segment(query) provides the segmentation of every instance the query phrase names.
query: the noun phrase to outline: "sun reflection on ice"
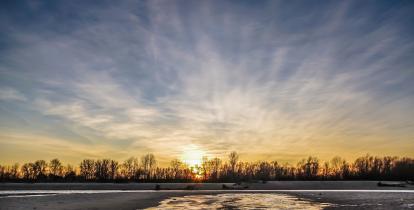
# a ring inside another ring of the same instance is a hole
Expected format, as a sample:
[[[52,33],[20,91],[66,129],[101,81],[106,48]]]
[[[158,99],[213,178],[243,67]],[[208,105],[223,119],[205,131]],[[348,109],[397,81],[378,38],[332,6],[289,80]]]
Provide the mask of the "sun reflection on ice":
[[[207,195],[193,195],[178,197],[172,197],[160,202],[160,206],[149,208],[147,209],[220,209],[296,209],[317,210],[332,206],[328,203],[324,203],[314,202],[296,198],[297,197],[280,194],[264,194],[258,193],[256,194],[249,193],[245,194],[229,194]]]

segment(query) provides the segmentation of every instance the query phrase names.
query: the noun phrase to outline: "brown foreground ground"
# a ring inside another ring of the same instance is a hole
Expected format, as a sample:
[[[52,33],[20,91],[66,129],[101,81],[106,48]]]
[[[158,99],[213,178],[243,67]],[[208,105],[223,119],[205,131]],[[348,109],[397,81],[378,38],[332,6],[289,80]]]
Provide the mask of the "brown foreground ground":
[[[0,184],[0,209],[140,209],[157,206],[160,201],[172,197],[179,197],[191,195],[210,195],[234,193],[271,193],[294,196],[302,200],[306,200],[317,203],[328,203],[333,204],[326,209],[414,209],[414,185],[408,185],[404,187],[378,187],[376,181],[280,181],[282,182],[254,183],[243,184],[243,188],[238,186],[233,189],[223,189],[223,183],[196,183],[192,184],[184,183],[160,183],[161,191],[155,191],[155,183],[108,184],[82,183],[61,184],[57,183],[36,184],[4,183]],[[225,183],[229,188],[233,188],[232,183]]]

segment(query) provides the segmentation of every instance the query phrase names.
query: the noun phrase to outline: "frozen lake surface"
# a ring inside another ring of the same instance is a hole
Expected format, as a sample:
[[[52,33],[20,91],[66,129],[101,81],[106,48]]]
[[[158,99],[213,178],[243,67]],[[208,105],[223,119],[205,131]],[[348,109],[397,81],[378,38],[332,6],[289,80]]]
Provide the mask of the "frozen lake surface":
[[[17,183],[6,183],[0,184],[0,210],[37,209],[125,209],[129,210],[144,209],[221,209],[338,209],[414,209],[414,188],[411,184],[404,187],[378,187],[377,182],[357,181],[338,182],[300,181],[285,182],[249,183],[249,189],[234,190],[222,189],[223,183],[159,183],[162,190],[154,191],[155,183],[124,184],[98,183],[94,184],[80,183],[69,184],[65,183],[37,183],[33,184]],[[188,186],[192,186],[197,190],[184,190]]]
[[[159,206],[150,208],[148,208],[149,210],[160,209],[228,209],[301,209],[318,210],[331,205],[332,204],[314,202],[303,200],[293,196],[278,194],[262,194],[264,193],[256,194],[250,193],[236,194],[230,193],[232,194],[203,195],[193,195],[178,197],[172,197],[161,201]]]
[[[189,190],[5,190],[0,192],[0,198],[13,197],[20,197],[43,196],[49,196],[63,194],[88,194],[111,193],[134,193],[157,192],[189,192]],[[377,193],[383,192],[386,193],[414,193],[414,190],[197,190],[197,192],[216,193],[238,192],[239,193],[260,193],[262,194],[267,192],[270,193],[278,193],[301,192],[346,192],[350,193],[354,192],[365,193],[370,193],[368,192]]]

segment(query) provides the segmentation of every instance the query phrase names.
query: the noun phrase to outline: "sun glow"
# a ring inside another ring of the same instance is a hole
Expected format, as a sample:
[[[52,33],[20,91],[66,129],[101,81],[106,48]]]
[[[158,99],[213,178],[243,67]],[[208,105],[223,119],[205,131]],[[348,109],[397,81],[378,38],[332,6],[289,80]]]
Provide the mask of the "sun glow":
[[[203,156],[207,156],[205,155],[207,154],[196,146],[192,145],[185,148],[182,154],[181,159],[184,163],[188,165],[188,167],[192,167],[201,166],[202,162]]]

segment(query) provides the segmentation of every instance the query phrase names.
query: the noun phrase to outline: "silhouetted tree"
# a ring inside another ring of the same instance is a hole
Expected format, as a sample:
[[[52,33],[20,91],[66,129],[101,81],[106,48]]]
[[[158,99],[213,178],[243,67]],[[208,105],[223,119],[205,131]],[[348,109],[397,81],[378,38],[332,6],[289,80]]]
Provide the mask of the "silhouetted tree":
[[[23,174],[24,179],[27,180],[34,180],[36,178],[35,175],[34,168],[34,164],[32,163],[25,163],[24,165],[23,163],[21,170]]]
[[[395,166],[392,170],[392,172],[394,176],[395,179],[406,180],[414,180],[414,159],[405,157],[395,162]]]
[[[108,159],[103,159],[101,160],[97,160],[95,163],[95,176],[97,180],[101,181],[105,181],[109,179],[110,175],[109,173],[110,169],[110,160]]]
[[[55,180],[63,175],[63,167],[59,159],[55,158],[56,159],[52,159],[49,164],[50,174],[51,177],[52,175],[52,179]]]
[[[273,170],[272,164],[269,164],[271,163],[264,161],[262,161],[258,163],[257,172],[256,171],[257,177],[261,180],[266,181],[270,180],[270,176]]]
[[[202,157],[201,169],[203,177],[204,180],[208,180],[209,177],[211,173],[211,167],[210,162],[207,157],[203,156],[205,157]]]
[[[211,177],[212,181],[216,181],[220,178],[219,177],[220,170],[222,163],[221,159],[216,157],[217,158],[213,158],[210,162],[211,168]]]
[[[80,164],[80,172],[82,177],[86,180],[94,180],[95,178],[95,161],[90,159],[84,159]]]
[[[36,180],[40,181],[44,181],[46,176],[46,173],[47,165],[46,161],[42,160],[37,160],[33,165],[34,176]]]
[[[179,179],[180,177],[180,173],[182,165],[183,165],[181,161],[177,159],[173,159],[175,160],[172,160],[170,164],[171,166],[172,172],[171,170],[172,174],[172,177],[174,177],[174,179]]]
[[[117,161],[113,160],[111,160],[109,164],[109,176],[111,180],[115,180],[116,177],[118,172],[118,165],[119,165]]]
[[[121,167],[121,172],[122,176],[128,180],[135,180],[133,179],[138,178],[140,177],[135,175],[138,175],[137,172],[139,168],[138,159],[134,157],[131,157],[124,161]]]
[[[152,154],[146,154],[148,155],[144,155],[141,159],[141,161],[143,169],[145,175],[145,179],[147,180],[151,179],[152,172],[156,164],[156,160],[154,155]]]
[[[0,165],[0,182],[12,181],[44,182],[51,181],[64,181],[68,182],[81,181],[146,181],[167,182],[214,181],[212,182],[226,181],[273,180],[322,180],[345,180],[354,179],[377,180],[414,180],[414,159],[406,157],[401,158],[388,156],[384,157],[377,157],[366,155],[358,158],[351,164],[339,157],[335,157],[321,164],[317,158],[311,156],[305,159],[300,160],[295,167],[288,164],[280,164],[276,161],[240,162],[237,152],[232,152],[227,163],[218,158],[209,159],[204,157],[201,165],[191,168],[176,159],[171,162],[169,167],[156,167],[155,155],[149,154],[142,156],[140,165],[137,158],[132,157],[126,160],[121,164],[114,160],[108,159],[95,160],[85,159],[76,168],[68,164],[65,168],[58,159],[54,159],[48,164],[43,160],[23,164],[20,169],[18,164],[10,165]]]
[[[332,158],[330,162],[330,167],[332,174],[333,178],[336,179],[341,179],[343,177],[343,173],[344,165],[346,162],[341,157],[337,156],[336,156]]]
[[[317,176],[319,168],[319,160],[315,157],[310,156],[306,159],[302,159],[298,164],[298,175],[303,178],[308,179],[313,179]]]
[[[72,182],[76,180],[76,172],[73,166],[69,164],[68,164],[64,170],[64,177],[65,181],[70,182]]]
[[[236,166],[238,162],[239,156],[237,153],[237,152],[234,151],[229,154],[229,161],[231,173],[231,175],[233,178],[234,180],[235,176]]]
[[[14,181],[18,180],[19,176],[19,165],[20,164],[16,163],[11,166],[0,166],[0,170],[2,170],[2,172],[0,172],[0,180]]]

